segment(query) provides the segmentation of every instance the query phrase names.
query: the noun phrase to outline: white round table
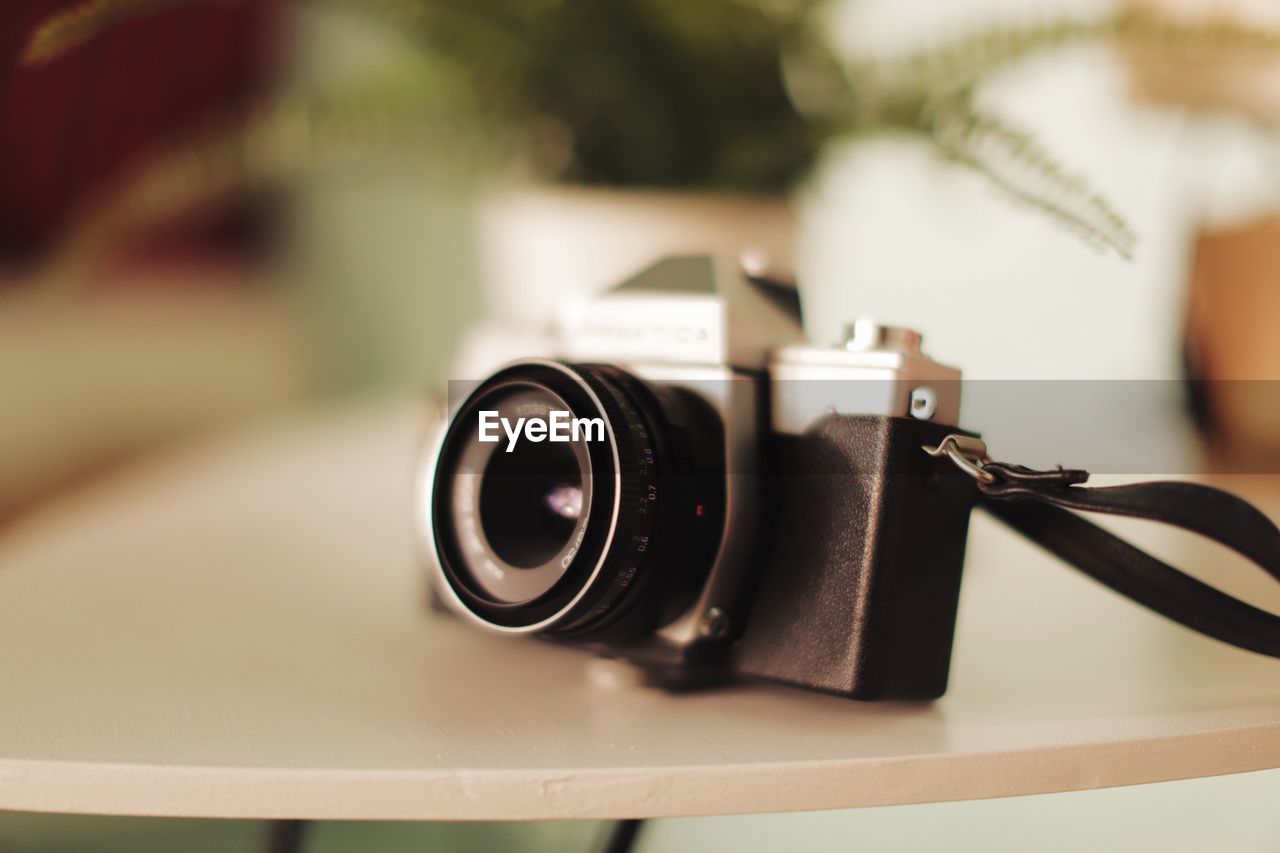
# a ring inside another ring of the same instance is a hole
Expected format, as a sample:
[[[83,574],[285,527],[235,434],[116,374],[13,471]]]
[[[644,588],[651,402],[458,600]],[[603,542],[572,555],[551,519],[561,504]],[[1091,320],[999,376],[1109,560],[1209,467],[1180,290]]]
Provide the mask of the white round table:
[[[277,424],[157,458],[43,509],[0,532],[0,809],[158,815],[302,818],[507,819],[662,816],[814,809],[994,797],[1119,785],[1280,767],[1280,663],[1221,646],[1145,613],[979,516],[973,526],[950,693],[932,705],[863,704],[772,686],[746,686],[674,696],[641,686],[596,687],[588,655],[531,641],[493,638],[429,612],[411,535],[409,499],[412,462],[425,422],[420,413],[402,408],[329,414]],[[1142,542],[1186,561],[1208,564],[1226,587],[1273,608],[1280,597],[1216,549],[1148,530]],[[1265,497],[1274,483],[1238,483]]]

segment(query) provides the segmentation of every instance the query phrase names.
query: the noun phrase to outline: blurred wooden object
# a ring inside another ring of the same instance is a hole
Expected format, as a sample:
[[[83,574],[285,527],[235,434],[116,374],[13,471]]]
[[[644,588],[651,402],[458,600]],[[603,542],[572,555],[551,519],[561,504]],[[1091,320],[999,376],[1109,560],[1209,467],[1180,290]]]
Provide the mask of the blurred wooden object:
[[[1249,224],[1202,233],[1196,247],[1190,286],[1187,322],[1187,350],[1193,378],[1204,381],[1199,386],[1210,432],[1223,452],[1237,458],[1280,457],[1280,334],[1276,333],[1280,317],[1280,214]]]
[[[1185,349],[1190,378],[1197,381],[1195,399],[1219,464],[1236,469],[1280,459],[1280,349],[1275,323],[1280,319],[1280,213],[1267,213],[1275,204],[1255,185],[1266,178],[1260,174],[1251,186],[1207,186],[1202,212],[1205,222],[1195,239],[1187,302]],[[1127,45],[1125,55],[1133,94],[1138,100],[1209,114],[1230,114],[1258,121],[1260,134],[1252,147],[1262,149],[1269,144],[1261,129],[1280,118],[1280,60],[1273,45],[1280,39],[1280,5],[1268,0],[1128,0],[1131,8],[1153,10],[1175,21],[1257,30],[1256,49],[1236,37],[1219,46],[1206,42],[1196,49],[1170,38],[1169,44]],[[1244,149],[1236,148],[1225,155],[1240,158]]]

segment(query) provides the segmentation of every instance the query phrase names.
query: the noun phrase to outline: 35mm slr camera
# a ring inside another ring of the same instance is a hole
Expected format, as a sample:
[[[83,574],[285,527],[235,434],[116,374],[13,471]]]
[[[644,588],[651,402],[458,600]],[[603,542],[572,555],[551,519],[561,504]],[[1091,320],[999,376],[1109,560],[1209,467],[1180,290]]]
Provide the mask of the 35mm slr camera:
[[[960,373],[923,355],[918,333],[859,321],[839,347],[816,347],[803,343],[796,291],[707,257],[669,258],[565,314],[559,360],[529,359],[502,368],[458,399],[442,439],[424,458],[416,513],[439,599],[447,608],[487,630],[566,643],[638,664],[672,685],[701,685],[734,676],[758,677],[858,699],[932,699],[945,692],[970,509],[976,496],[972,479],[922,449],[958,431]]]

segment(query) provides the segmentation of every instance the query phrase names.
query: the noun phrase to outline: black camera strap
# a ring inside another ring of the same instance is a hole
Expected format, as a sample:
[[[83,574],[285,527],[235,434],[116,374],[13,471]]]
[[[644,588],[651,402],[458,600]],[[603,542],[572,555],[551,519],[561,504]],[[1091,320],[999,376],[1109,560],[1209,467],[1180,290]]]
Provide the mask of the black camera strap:
[[[937,447],[925,447],[931,455],[948,457],[978,482],[982,507],[1004,523],[1094,579],[1138,603],[1193,630],[1241,648],[1280,658],[1280,617],[1231,596],[1180,571],[1078,515],[1082,511],[1141,518],[1180,527],[1232,548],[1280,581],[1280,528],[1250,503],[1223,490],[1194,483],[1171,481],[1149,482],[1112,487],[1085,487],[1089,472],[1076,469],[1037,470],[990,460],[982,440],[959,434],[947,436]]]

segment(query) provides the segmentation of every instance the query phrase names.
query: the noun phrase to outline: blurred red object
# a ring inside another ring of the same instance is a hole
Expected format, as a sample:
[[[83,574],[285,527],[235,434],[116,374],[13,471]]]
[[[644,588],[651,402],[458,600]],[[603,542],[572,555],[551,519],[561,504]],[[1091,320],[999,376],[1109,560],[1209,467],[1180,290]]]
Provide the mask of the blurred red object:
[[[281,0],[187,0],[136,9],[95,36],[44,62],[26,62],[23,57],[34,32],[56,15],[89,5],[94,0],[6,0],[0,4],[0,263],[13,266],[33,259],[48,248],[84,206],[142,164],[165,143],[241,114],[272,80],[277,63]]]

